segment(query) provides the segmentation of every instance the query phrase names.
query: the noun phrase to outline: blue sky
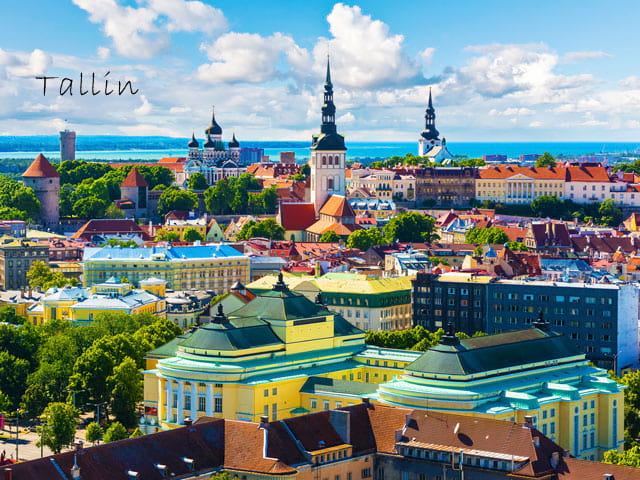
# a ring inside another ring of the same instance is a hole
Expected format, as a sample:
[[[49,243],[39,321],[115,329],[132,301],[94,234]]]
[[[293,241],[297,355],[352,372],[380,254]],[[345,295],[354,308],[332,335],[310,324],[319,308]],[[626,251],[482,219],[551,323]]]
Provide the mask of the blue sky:
[[[440,131],[449,141],[637,141],[640,122],[640,77],[637,72],[639,5],[637,1],[598,2],[594,1],[439,1],[342,3],[314,0],[306,1],[80,0],[20,0],[4,10],[0,25],[0,134],[53,134],[65,124],[83,134],[128,134],[188,136],[193,129],[200,137],[209,120],[211,107],[215,103],[218,121],[229,135],[233,129],[241,140],[306,140],[318,127],[325,53],[331,52],[340,131],[349,139],[361,141],[412,141],[423,128],[423,113],[429,87],[433,87]],[[41,74],[67,76],[77,80],[80,71],[101,76],[110,71],[111,80],[132,80],[141,93],[133,97],[73,96],[42,95],[42,85],[33,78]]]

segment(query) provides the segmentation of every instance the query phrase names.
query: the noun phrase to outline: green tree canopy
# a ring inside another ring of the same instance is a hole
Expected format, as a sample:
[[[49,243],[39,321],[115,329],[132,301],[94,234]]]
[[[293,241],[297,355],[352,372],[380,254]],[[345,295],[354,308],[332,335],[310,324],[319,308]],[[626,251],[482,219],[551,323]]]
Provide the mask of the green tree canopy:
[[[101,426],[96,422],[92,422],[87,425],[85,436],[85,440],[92,443],[94,445],[102,439],[103,432]]]
[[[106,211],[110,204],[110,200],[105,200],[93,195],[87,197],[81,198],[73,204],[73,210],[76,215],[81,218],[94,219],[104,218]]]
[[[120,240],[115,238],[111,238],[104,243],[103,246],[116,247],[127,248],[136,247],[139,245],[133,240]]]
[[[350,234],[345,245],[349,248],[353,248],[365,251],[376,245],[382,245],[384,242],[384,238],[380,231],[376,228],[365,229],[357,230]]]
[[[474,227],[466,233],[466,242],[473,244],[503,244],[509,241],[508,235],[501,229],[497,227],[481,228],[483,227]]]
[[[183,240],[186,242],[193,242],[197,240],[203,241],[204,239],[203,235],[196,229],[193,227],[188,227],[184,229],[183,234]]]
[[[170,187],[163,191],[159,198],[157,211],[159,215],[163,216],[170,211],[174,210],[185,211],[191,211],[198,203],[198,198],[195,193],[181,190],[176,187]]]
[[[60,453],[63,447],[70,444],[74,440],[79,412],[75,407],[66,403],[56,402],[51,404],[44,410],[43,417],[43,426],[39,427],[43,444],[51,449],[54,454]]]
[[[33,262],[26,276],[30,286],[32,288],[44,291],[52,287],[63,287],[67,285],[77,285],[77,279],[72,278],[70,279],[66,278],[62,272],[54,272],[45,262],[37,260]]]
[[[334,243],[338,242],[342,239],[341,238],[336,232],[332,231],[327,231],[320,236],[319,241],[321,243]]]
[[[206,190],[209,186],[205,177],[201,172],[195,172],[189,176],[187,184],[190,190]]]
[[[246,222],[236,237],[240,240],[245,240],[258,237],[262,238],[266,238],[274,240],[284,240],[285,229],[277,223],[274,219],[269,218],[259,222],[251,221]]]
[[[552,218],[560,212],[563,208],[563,202],[553,195],[542,195],[532,201],[530,207],[533,214],[538,217],[550,217]]]
[[[554,157],[548,152],[544,152],[541,156],[537,158],[535,162],[535,166],[536,168],[547,167],[555,167],[556,165],[556,161]]]
[[[111,393],[112,397],[111,404],[111,410],[118,422],[122,423],[125,427],[132,428],[137,425],[136,404],[143,400],[143,381],[142,376],[136,365],[136,363],[131,357],[126,357],[113,371],[113,375],[107,378],[107,383],[113,386]]]
[[[171,231],[163,229],[161,229],[156,232],[155,241],[161,241],[176,242],[180,240],[180,236],[178,232]]]
[[[404,243],[409,242],[431,242],[438,238],[434,233],[434,229],[435,219],[422,214],[418,212],[404,212],[392,218],[383,229],[387,242],[399,241]]]
[[[116,421],[109,426],[104,434],[104,443],[110,443],[116,441],[127,439],[129,437],[126,427],[120,423]]]
[[[598,213],[600,216],[600,222],[608,226],[613,227],[617,227],[621,223],[623,218],[622,209],[616,206],[615,200],[611,199],[607,199],[600,203],[598,209]]]
[[[221,180],[220,180],[213,186],[208,188],[205,192],[205,204],[208,212],[216,214],[222,214],[230,212],[231,207],[230,205],[235,193],[226,178]]]

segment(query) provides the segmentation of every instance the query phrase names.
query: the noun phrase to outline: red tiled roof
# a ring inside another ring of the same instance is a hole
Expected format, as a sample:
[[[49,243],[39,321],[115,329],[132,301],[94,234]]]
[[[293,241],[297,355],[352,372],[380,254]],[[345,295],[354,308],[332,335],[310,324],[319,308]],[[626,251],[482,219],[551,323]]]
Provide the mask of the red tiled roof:
[[[281,224],[287,231],[301,231],[306,229],[316,221],[314,206],[312,203],[281,203],[280,206],[280,213],[279,213]]]
[[[152,239],[133,219],[93,219],[84,224],[71,238],[82,239],[86,241],[91,241],[92,237],[96,235],[111,234],[138,234],[144,241]]]
[[[334,217],[355,217],[355,214],[351,206],[345,197],[341,195],[331,195],[324,204],[320,210],[320,214],[322,214]]]
[[[122,181],[121,187],[149,187],[148,183],[135,167],[129,172],[129,173],[123,182]]]
[[[37,178],[53,178],[60,177],[60,175],[57,171],[46,158],[41,152],[22,175],[22,177]]]
[[[567,457],[562,457],[560,463],[556,469],[558,480],[603,480],[605,474],[612,474],[614,480],[638,480],[640,477],[640,470],[637,468],[610,464]]]

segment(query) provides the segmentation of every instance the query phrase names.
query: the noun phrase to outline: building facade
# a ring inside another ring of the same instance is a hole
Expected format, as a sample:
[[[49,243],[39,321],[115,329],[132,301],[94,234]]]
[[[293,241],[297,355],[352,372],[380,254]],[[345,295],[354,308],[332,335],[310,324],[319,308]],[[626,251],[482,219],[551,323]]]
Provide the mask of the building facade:
[[[66,129],[63,131],[59,132],[60,140],[60,161],[75,160],[75,152],[76,132]]]
[[[248,284],[250,271],[250,263],[249,258],[228,245],[216,244],[218,245],[199,245],[180,247],[167,246],[165,247],[157,246],[146,248],[129,248],[107,247],[101,248],[87,247],[84,252],[83,261],[83,282],[87,286],[103,282],[113,276],[117,278],[125,277],[136,286],[147,277],[159,278],[167,282],[167,287],[174,290],[200,289],[212,291],[217,295],[226,292],[237,281]]]
[[[619,372],[638,366],[638,287],[630,284],[595,284],[506,280],[494,281],[492,277],[467,273],[450,273],[438,276],[430,273],[418,273],[413,285],[413,311],[414,325],[420,325],[430,331],[445,327],[448,322],[454,322],[457,330],[471,335],[478,331],[493,334],[528,328],[541,312],[554,330],[565,335],[598,366]]]
[[[17,289],[28,287],[28,283],[26,275],[34,261],[40,261],[49,264],[49,245],[36,242],[5,236],[0,237],[0,288],[4,290]]]

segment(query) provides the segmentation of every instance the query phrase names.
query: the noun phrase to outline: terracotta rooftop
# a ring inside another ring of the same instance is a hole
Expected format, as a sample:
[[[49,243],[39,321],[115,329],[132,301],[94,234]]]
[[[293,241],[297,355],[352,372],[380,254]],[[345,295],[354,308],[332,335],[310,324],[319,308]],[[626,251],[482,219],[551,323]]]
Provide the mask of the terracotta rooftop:
[[[97,235],[130,234],[138,234],[144,241],[153,239],[132,219],[93,219],[84,224],[71,238],[82,239],[90,242],[93,236]]]
[[[283,203],[280,204],[280,211],[279,215],[282,226],[288,231],[298,231],[305,230],[316,221],[314,206],[312,203]]]
[[[53,178],[60,177],[60,175],[57,171],[46,158],[41,152],[22,175],[22,177],[37,178]]]
[[[129,173],[121,185],[123,187],[149,187],[148,183],[135,167],[129,172]]]
[[[345,197],[341,195],[331,195],[324,204],[320,210],[320,214],[322,214],[334,217],[355,217],[355,214],[351,206]]]

